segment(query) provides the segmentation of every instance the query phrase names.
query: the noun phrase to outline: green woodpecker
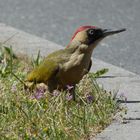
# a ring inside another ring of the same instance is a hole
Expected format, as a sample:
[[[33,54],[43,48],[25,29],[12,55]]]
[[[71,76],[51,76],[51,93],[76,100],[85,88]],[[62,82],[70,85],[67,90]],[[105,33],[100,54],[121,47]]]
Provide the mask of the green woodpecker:
[[[92,53],[94,49],[98,44],[101,40],[110,35],[116,34],[125,31],[125,29],[113,30],[108,29],[104,29],[93,26],[82,26],[77,29],[72,38],[68,46],[64,49],[56,51],[48,55],[41,64],[27,75],[27,80],[28,82],[39,83],[44,83],[47,85],[50,92],[54,90],[55,89],[65,89],[67,85],[74,85],[78,83],[82,78],[85,74],[87,74],[90,69],[92,62],[91,64],[91,59]]]

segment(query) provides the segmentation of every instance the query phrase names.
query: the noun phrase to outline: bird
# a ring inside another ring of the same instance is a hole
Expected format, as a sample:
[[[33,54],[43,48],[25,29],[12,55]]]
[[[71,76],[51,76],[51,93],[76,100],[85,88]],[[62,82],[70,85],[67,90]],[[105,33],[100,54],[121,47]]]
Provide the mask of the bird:
[[[57,89],[60,90],[65,90],[67,86],[68,85],[72,85],[74,86],[79,83],[79,82],[83,77],[83,76],[89,72],[91,67],[92,63],[91,59],[93,51],[96,47],[102,40],[108,36],[116,34],[124,31],[127,29],[123,28],[114,30],[110,29],[106,29],[95,26],[89,25],[85,25],[87,26],[81,26],[76,30],[66,48],[55,51],[47,56],[38,67],[34,68],[31,72],[27,74],[26,81],[26,82],[35,83],[43,83],[47,85],[50,92],[52,92]]]

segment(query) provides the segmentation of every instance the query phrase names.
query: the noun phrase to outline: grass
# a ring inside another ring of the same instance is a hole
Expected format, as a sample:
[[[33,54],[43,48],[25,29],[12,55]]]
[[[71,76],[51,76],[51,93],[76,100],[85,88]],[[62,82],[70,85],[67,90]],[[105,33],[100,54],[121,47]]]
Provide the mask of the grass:
[[[76,102],[71,98],[70,91],[73,87],[69,86],[66,91],[55,91],[52,93],[48,93],[45,86],[40,86],[31,91],[24,89],[23,81],[28,72],[31,69],[40,63],[39,53],[37,59],[30,60],[22,58],[17,58],[12,51],[13,50],[3,46],[0,49],[0,134],[1,140],[13,140],[17,139],[32,140],[40,140],[44,139],[51,140],[68,140],[89,139],[89,138],[102,130],[110,124],[115,114],[120,111],[121,107],[118,103],[116,98],[111,93],[106,91],[97,84],[96,78],[107,71],[107,69],[102,70],[95,73],[96,74],[91,73],[85,76],[81,81],[76,87],[75,91],[76,95]]]

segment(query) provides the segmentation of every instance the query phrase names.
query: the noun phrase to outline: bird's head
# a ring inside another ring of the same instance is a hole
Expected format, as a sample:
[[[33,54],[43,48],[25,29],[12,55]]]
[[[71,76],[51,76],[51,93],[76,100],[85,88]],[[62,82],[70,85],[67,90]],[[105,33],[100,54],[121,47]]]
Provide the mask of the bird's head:
[[[122,32],[126,30],[127,29],[121,28],[123,29],[114,30],[108,29],[104,29],[94,26],[82,26],[78,28],[72,37],[71,41],[69,42],[78,41],[89,46],[93,46],[91,47],[93,48],[104,38],[110,35],[116,34]]]

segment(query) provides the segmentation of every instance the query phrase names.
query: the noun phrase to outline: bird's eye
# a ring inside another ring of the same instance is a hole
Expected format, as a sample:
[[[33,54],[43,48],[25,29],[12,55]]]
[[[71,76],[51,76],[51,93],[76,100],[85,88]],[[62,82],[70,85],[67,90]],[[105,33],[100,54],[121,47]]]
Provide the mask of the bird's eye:
[[[94,30],[92,29],[93,30],[89,30],[89,34],[92,35],[94,34]]]

